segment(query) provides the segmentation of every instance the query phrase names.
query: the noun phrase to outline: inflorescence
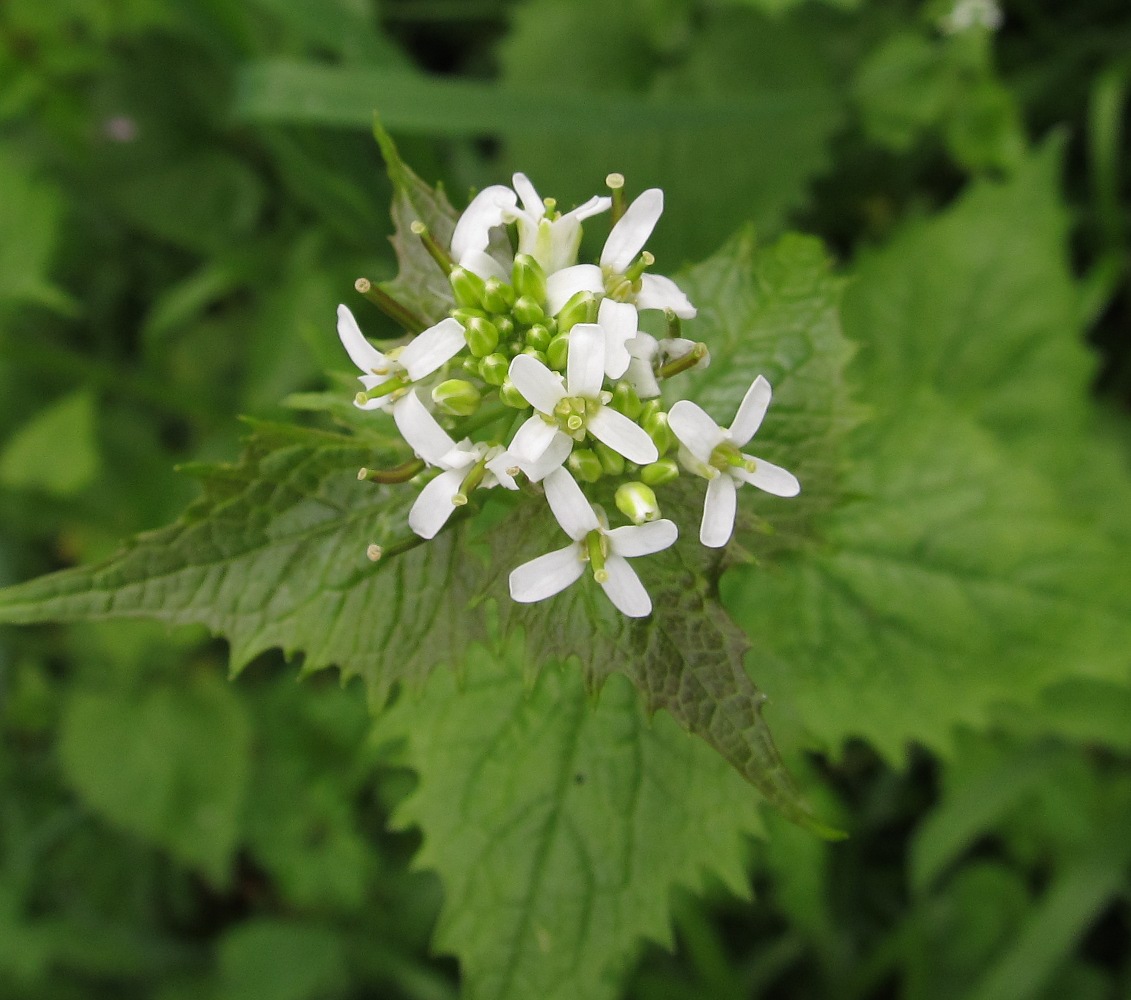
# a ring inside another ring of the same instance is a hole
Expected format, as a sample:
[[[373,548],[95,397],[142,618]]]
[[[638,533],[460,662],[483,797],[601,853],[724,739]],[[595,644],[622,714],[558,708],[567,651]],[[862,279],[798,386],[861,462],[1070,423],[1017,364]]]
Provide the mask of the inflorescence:
[[[570,544],[517,567],[510,575],[510,595],[518,602],[536,602],[560,592],[589,570],[619,611],[634,618],[650,614],[652,602],[627,559],[657,552],[673,544],[678,533],[675,523],[662,517],[655,490],[687,472],[708,480],[699,540],[710,547],[724,547],[733,532],[737,488],[746,482],[777,496],[795,496],[801,488],[791,472],[741,451],[757,431],[771,400],[771,385],[759,374],[745,394],[729,427],[721,427],[695,403],[684,399],[667,408],[661,398],[661,384],[711,360],[706,345],[682,337],[682,321],[694,318],[697,310],[673,281],[650,271],[655,259],[644,247],[663,211],[663,192],[649,188],[626,206],[622,176],[609,175],[610,197],[596,197],[563,214],[552,199],[541,199],[525,175],[514,174],[513,189],[499,184],[482,190],[459,218],[448,247],[441,246],[420,222],[412,228],[450,280],[456,306],[447,317],[402,346],[382,353],[366,340],[348,307],[338,306],[338,336],[362,375],[356,406],[387,411],[417,458],[391,470],[360,470],[359,479],[388,483],[428,478],[407,518],[411,530],[424,539],[432,539],[477,488],[529,489],[543,493]],[[614,220],[597,264],[578,262],[582,221],[610,211]],[[658,339],[639,329],[639,312],[660,310],[666,318],[666,335]],[[580,483],[611,501],[626,523],[611,528],[605,507],[591,501]],[[414,333],[411,313],[391,300],[378,303]],[[379,560],[383,550],[373,545],[368,557]]]

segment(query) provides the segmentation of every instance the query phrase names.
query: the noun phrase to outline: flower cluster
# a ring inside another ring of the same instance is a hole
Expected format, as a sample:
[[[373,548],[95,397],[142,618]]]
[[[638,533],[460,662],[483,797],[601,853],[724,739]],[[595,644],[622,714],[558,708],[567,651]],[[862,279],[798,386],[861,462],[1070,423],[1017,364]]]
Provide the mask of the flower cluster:
[[[680,400],[667,409],[661,398],[661,383],[710,360],[706,345],[681,337],[682,321],[694,318],[697,310],[673,281],[650,271],[655,259],[644,247],[663,211],[663,192],[649,188],[627,205],[621,175],[609,175],[610,196],[596,197],[563,214],[552,199],[541,199],[526,176],[515,173],[512,187],[495,185],[480,191],[457,222],[448,247],[441,246],[420,223],[413,228],[449,279],[456,304],[449,316],[401,346],[382,353],[365,338],[348,307],[338,306],[338,333],[346,350],[361,372],[357,407],[388,411],[417,460],[385,473],[362,470],[359,477],[388,483],[429,476],[409,514],[409,527],[421,538],[432,539],[475,489],[526,489],[543,495],[570,544],[515,568],[510,577],[510,595],[518,602],[536,602],[560,592],[589,571],[621,613],[638,618],[651,613],[651,599],[627,560],[666,549],[678,537],[675,523],[661,517],[655,490],[686,472],[708,480],[699,538],[704,545],[721,548],[733,534],[737,488],[746,482],[777,496],[794,496],[801,488],[792,473],[742,451],[759,427],[770,403],[771,387],[761,374],[753,381],[729,427],[721,427],[693,401]],[[578,263],[582,221],[609,212],[614,220],[597,263]],[[656,338],[638,328],[641,311],[663,312],[667,336]],[[582,485],[612,504],[627,523],[611,528],[606,509],[590,499]],[[404,309],[389,301],[388,312],[403,319]]]

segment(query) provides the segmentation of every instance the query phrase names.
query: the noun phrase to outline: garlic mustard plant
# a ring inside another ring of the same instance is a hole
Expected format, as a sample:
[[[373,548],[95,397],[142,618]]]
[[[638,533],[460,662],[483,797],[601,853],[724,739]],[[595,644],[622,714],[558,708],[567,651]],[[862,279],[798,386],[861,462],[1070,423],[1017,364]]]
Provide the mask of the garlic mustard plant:
[[[663,192],[648,188],[626,206],[622,176],[609,175],[610,196],[597,196],[563,214],[551,198],[542,199],[526,175],[514,174],[511,187],[496,184],[478,193],[458,220],[446,247],[438,243],[421,224],[412,228],[450,282],[454,303],[449,315],[402,346],[381,352],[365,338],[348,308],[339,306],[338,335],[361,373],[357,407],[387,410],[415,458],[392,470],[361,470],[358,478],[385,483],[422,483],[407,526],[423,540],[435,537],[477,489],[525,490],[534,502],[546,502],[571,544],[518,566],[510,574],[510,597],[523,604],[550,598],[589,573],[621,614],[636,618],[651,614],[652,600],[627,560],[665,550],[678,539],[677,524],[664,517],[656,491],[686,472],[708,480],[699,540],[708,547],[722,547],[734,531],[738,486],[747,482],[782,498],[795,495],[801,487],[791,472],[740,451],[756,432],[770,404],[770,384],[757,375],[729,428],[721,427],[692,400],[664,401],[679,385],[679,374],[710,363],[707,345],[682,336],[682,321],[695,319],[696,308],[672,279],[650,272],[656,258],[644,248],[663,211]],[[578,262],[583,222],[608,212],[613,220],[597,263]],[[667,335],[657,337],[640,329],[640,312],[662,311]],[[626,520],[616,527],[599,498]],[[396,318],[405,312],[395,301],[386,310]]]

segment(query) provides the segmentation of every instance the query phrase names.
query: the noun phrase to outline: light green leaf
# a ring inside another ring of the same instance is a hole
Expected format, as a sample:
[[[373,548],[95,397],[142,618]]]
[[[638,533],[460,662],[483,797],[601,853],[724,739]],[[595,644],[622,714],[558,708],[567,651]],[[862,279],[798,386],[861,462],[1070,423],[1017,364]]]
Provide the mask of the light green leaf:
[[[66,779],[94,809],[114,824],[156,843],[181,861],[201,867],[216,884],[226,883],[231,853],[236,841],[249,767],[249,728],[239,702],[226,684],[204,676],[185,688],[159,687],[132,698],[116,694],[76,693],[69,702],[62,723],[59,752]]]
[[[49,405],[15,433],[0,450],[0,486],[16,489],[35,489],[62,496],[78,493],[97,475],[101,462],[95,432],[95,398],[89,390],[79,390]]]
[[[607,684],[595,704],[574,669],[548,664],[532,684],[523,683],[524,648],[520,640],[492,654],[480,649],[470,658],[462,685],[449,674],[435,675],[422,697],[401,700],[382,724],[384,730],[408,740],[407,761],[422,776],[417,790],[396,814],[399,825],[420,824],[425,836],[418,863],[439,871],[446,896],[435,945],[460,956],[469,999],[616,997],[616,975],[642,937],[669,943],[668,896],[675,886],[701,887],[708,873],[745,897],[744,836],[761,833],[756,795],[718,758],[660,714],[649,721],[630,686],[618,679]]]
[[[240,924],[222,939],[219,958],[220,985],[216,995],[217,1000],[310,1000],[339,994],[347,980],[344,950],[339,936],[329,928],[311,924],[260,919]]]

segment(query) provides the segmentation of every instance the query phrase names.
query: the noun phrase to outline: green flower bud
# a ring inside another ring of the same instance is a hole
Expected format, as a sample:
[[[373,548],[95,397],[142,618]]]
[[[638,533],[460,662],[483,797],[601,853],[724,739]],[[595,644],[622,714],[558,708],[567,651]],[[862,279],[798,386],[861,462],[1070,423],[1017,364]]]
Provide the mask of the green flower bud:
[[[668,417],[666,413],[656,412],[643,421],[642,426],[652,439],[661,455],[667,452],[674,445],[674,438],[668,424]]]
[[[578,323],[587,322],[595,322],[597,313],[597,300],[591,291],[579,291],[568,300],[556,317],[559,332],[564,333]]]
[[[457,266],[452,269],[449,278],[457,303],[463,307],[483,308],[485,284],[482,278],[467,269]]]
[[[470,374],[476,375],[480,375],[480,360],[474,357],[465,357],[462,361],[461,367]]]
[[[641,414],[643,405],[631,384],[625,381],[619,381],[614,388],[610,405],[616,410],[635,421]]]
[[[663,412],[663,405],[661,399],[650,399],[642,405],[638,420],[641,425],[657,413]]]
[[[603,476],[603,469],[599,458],[594,452],[588,449],[573,449],[567,461],[567,465],[575,477],[585,482],[595,483]]]
[[[487,319],[487,315],[482,309],[467,307],[460,307],[450,311],[449,315],[454,318],[466,327],[472,318]]]
[[[431,394],[433,400],[439,408],[450,414],[460,416],[468,416],[474,413],[478,409],[481,397],[476,387],[466,380],[458,379],[451,379],[443,382],[434,387]]]
[[[514,288],[519,296],[526,296],[538,303],[544,302],[546,295],[546,275],[540,264],[531,256],[527,254],[519,254],[515,257],[512,275]]]
[[[499,391],[500,400],[506,405],[518,409],[528,409],[530,405],[517,388],[507,377],[501,385]]]
[[[499,331],[489,320],[472,317],[465,326],[467,341],[472,354],[476,357],[481,358],[494,353],[499,341]]]
[[[545,366],[547,363],[547,358],[545,353],[531,346],[526,346],[520,353],[533,357]]]
[[[599,458],[603,471],[607,474],[617,476],[622,474],[625,469],[625,458],[602,442],[594,442],[593,450]]]
[[[616,491],[615,502],[618,509],[636,525],[655,520],[659,517],[660,512],[655,494],[651,488],[643,482],[633,481],[621,485]]]
[[[479,363],[479,373],[485,382],[494,386],[502,386],[506,379],[510,363],[507,357],[500,353],[493,353],[482,359]]]
[[[530,325],[542,322],[545,318],[545,313],[541,306],[540,302],[532,297],[524,295],[516,300],[513,307],[513,312],[516,318],[523,324]]]
[[[515,302],[515,291],[511,286],[497,278],[493,277],[485,281],[483,296],[484,305],[490,311],[496,313],[507,313]]]
[[[533,347],[544,352],[551,342],[551,335],[544,325],[536,324],[527,331],[525,339],[527,346]]]
[[[515,324],[510,315],[504,314],[497,314],[489,317],[498,330],[501,338],[507,338],[513,335],[515,331]]]
[[[566,370],[569,334],[565,333],[552,338],[546,350],[549,367],[560,372]]]
[[[664,458],[645,466],[641,470],[641,479],[650,486],[657,486],[665,484],[678,478],[680,474],[679,467],[675,460],[670,458]]]

